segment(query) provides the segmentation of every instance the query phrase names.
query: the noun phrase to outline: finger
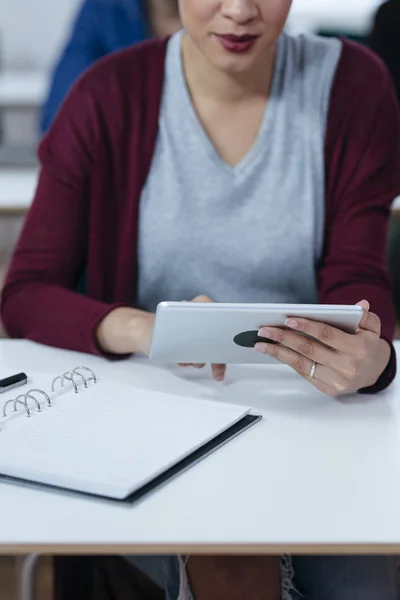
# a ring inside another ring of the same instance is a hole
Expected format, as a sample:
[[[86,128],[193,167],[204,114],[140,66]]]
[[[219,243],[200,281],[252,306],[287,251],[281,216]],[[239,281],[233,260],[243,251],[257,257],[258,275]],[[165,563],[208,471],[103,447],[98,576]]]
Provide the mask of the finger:
[[[205,367],[205,364],[193,364],[192,366],[197,369],[201,369]]]
[[[349,378],[354,376],[355,369],[349,357],[337,351],[294,331],[277,328],[263,328],[257,333],[261,337],[271,339],[276,342],[317,363],[325,366],[345,377]]]
[[[335,388],[316,379],[314,379],[310,381],[314,387],[321,392],[331,397],[338,397],[344,395],[345,392],[340,392],[336,389]]]
[[[363,308],[364,309],[364,313],[362,318],[360,322],[360,326],[366,320],[367,316],[368,313],[370,309],[370,305],[368,301],[366,300],[362,300],[355,305]]]
[[[200,295],[196,297],[191,301],[193,302],[206,303],[213,302],[208,296],[204,295]]]
[[[310,376],[313,365],[313,361],[289,348],[275,344],[268,344],[258,343],[256,350],[264,353],[291,367],[298,373],[309,381],[313,385],[319,389],[331,388],[337,395],[345,393],[350,384],[350,380],[343,378],[340,374],[321,364],[318,363],[313,377]]]
[[[356,305],[364,308],[364,314],[360,322],[359,327],[360,330],[365,330],[370,331],[374,333],[380,337],[381,333],[381,322],[378,316],[374,313],[370,311],[370,304],[365,299],[360,302]]]
[[[343,353],[348,354],[354,343],[354,335],[343,332],[329,325],[319,322],[296,317],[286,319],[284,326],[290,330],[300,332],[309,336],[310,336],[322,344]]]
[[[311,359],[297,353],[291,349],[275,344],[256,343],[255,350],[272,357],[277,360],[292,367],[295,370],[303,376],[308,377],[310,374],[313,363]]]
[[[309,375],[305,377],[312,385],[330,396],[339,396],[348,393],[351,385],[351,381],[342,377],[337,373],[323,366],[317,364],[313,377]]]
[[[213,378],[217,381],[223,381],[225,377],[226,369],[226,365],[222,364],[213,364],[212,367],[212,372]]]

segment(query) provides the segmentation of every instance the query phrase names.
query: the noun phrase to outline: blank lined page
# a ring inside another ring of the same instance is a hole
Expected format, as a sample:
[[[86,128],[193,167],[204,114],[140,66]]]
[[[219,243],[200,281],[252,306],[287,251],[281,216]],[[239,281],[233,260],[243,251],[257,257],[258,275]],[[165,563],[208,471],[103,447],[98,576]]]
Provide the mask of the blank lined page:
[[[0,470],[2,474],[111,497],[122,499],[234,424],[250,411],[246,408],[238,406],[138,389],[100,380],[97,384],[91,383],[87,389],[80,388],[78,395],[71,390],[55,397],[51,408],[46,407],[42,401],[42,412],[33,411],[30,419],[22,414],[3,423],[0,433]]]

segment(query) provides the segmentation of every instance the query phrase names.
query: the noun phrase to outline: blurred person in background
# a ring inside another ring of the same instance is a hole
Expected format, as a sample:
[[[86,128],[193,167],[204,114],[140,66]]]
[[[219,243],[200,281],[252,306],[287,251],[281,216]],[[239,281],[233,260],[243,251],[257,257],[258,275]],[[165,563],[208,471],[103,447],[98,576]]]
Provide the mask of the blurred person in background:
[[[388,0],[381,5],[378,10],[375,17],[372,30],[368,39],[369,46],[378,54],[385,64],[391,74],[399,103],[399,111],[400,109],[400,0]],[[400,319],[400,218],[396,216],[391,219],[389,234],[388,257],[389,269],[393,282],[393,292],[397,318]]]
[[[112,52],[142,41],[153,36],[162,38],[170,35],[180,29],[180,23],[177,5],[177,0],[85,0],[74,22],[71,33],[52,74],[50,91],[41,116],[41,132],[44,133],[49,127],[65,97],[73,84],[83,72],[97,60]]]

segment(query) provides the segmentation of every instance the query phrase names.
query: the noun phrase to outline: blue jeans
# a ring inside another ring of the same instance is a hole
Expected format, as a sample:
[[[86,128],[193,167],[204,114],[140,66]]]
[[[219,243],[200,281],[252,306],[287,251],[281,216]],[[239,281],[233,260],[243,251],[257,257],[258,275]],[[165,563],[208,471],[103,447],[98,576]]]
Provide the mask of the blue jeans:
[[[397,561],[396,557],[374,556],[300,556],[292,558],[295,575],[294,584],[297,591],[292,593],[292,600],[399,600],[397,593]],[[157,583],[166,590],[166,600],[177,600],[179,588],[179,567],[177,558],[173,556],[135,556],[128,559]]]

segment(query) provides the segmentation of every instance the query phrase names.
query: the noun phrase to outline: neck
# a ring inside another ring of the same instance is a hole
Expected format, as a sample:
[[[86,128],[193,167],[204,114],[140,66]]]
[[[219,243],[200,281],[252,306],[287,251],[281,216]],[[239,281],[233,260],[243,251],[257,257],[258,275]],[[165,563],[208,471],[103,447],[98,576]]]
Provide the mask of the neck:
[[[187,34],[182,40],[182,56],[185,75],[190,94],[198,96],[205,96],[215,101],[228,104],[256,97],[268,98],[274,68],[276,52],[276,45],[269,48],[262,54],[250,70],[243,73],[228,73],[215,67],[194,44]]]

